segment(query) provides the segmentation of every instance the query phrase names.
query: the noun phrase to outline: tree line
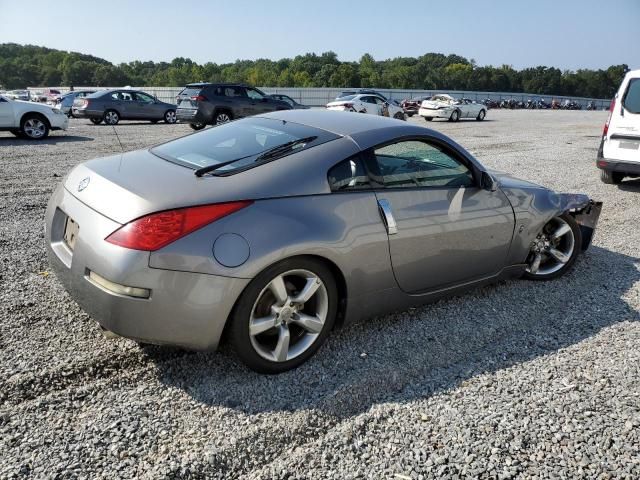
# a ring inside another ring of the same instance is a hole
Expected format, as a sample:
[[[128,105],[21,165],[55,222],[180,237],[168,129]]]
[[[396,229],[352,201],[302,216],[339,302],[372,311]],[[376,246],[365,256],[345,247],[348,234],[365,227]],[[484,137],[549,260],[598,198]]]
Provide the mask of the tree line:
[[[260,59],[254,60],[238,60],[232,63],[220,64],[209,62],[201,65],[188,58],[178,57],[169,62],[137,61],[115,65],[108,61],[94,56],[36,46],[6,43],[0,45],[0,88],[11,89],[40,86],[80,85],[89,86],[179,86],[198,81],[247,83],[255,86],[276,87],[367,87],[397,89],[496,91],[601,98],[612,98],[628,68],[625,64],[597,70],[581,69],[576,71],[562,70],[554,67],[540,66],[518,70],[509,65],[496,66],[478,66],[474,60],[453,54],[427,53],[418,57],[400,57],[384,60],[376,60],[369,54],[365,54],[356,62],[339,61],[336,53],[330,51],[321,54],[309,53],[279,60]]]

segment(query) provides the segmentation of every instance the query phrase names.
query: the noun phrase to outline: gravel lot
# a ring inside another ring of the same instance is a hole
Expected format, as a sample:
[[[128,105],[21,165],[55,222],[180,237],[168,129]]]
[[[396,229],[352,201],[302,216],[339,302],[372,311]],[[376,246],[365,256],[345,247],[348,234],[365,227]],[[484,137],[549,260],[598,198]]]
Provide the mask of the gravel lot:
[[[43,241],[43,216],[49,195],[68,169],[84,160],[121,150],[111,128],[73,119],[69,130],[34,144],[0,132],[0,478],[376,478],[640,478],[640,180],[628,181],[618,187],[600,183],[594,161],[606,112],[542,111],[490,111],[486,121],[432,122],[429,126],[452,136],[488,166],[510,172],[561,191],[585,192],[605,203],[594,244],[567,277],[547,283],[516,281],[485,288],[436,304],[366,321],[335,333],[312,361],[297,370],[276,377],[256,375],[244,368],[224,346],[219,353],[195,353],[160,347],[140,347],[129,340],[106,340],[92,320],[76,306],[48,270]],[[116,128],[125,150],[137,149],[190,132],[187,126],[124,122]]]

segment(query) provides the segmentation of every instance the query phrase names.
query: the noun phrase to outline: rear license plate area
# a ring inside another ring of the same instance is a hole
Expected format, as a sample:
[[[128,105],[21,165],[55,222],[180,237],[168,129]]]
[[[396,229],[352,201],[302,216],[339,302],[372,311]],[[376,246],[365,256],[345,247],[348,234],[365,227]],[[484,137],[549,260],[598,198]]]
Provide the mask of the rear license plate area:
[[[640,141],[630,140],[621,140],[618,145],[620,149],[638,150],[640,147]]]
[[[71,217],[67,217],[65,224],[63,239],[65,243],[72,252],[75,247],[76,242],[79,232],[79,225]]]

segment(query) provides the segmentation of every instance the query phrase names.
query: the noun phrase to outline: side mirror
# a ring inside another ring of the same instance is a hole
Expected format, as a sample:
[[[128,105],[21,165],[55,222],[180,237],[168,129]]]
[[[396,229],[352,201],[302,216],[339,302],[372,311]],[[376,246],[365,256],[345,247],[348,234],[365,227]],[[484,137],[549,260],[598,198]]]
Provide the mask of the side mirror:
[[[481,176],[481,188],[485,190],[493,192],[497,190],[497,183],[493,177],[487,172],[486,171],[482,171]]]

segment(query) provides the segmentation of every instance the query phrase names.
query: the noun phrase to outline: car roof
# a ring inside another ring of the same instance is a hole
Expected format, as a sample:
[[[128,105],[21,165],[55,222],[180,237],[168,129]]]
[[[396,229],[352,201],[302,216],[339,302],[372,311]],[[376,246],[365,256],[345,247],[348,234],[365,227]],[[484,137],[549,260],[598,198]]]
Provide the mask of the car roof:
[[[298,123],[327,131],[343,136],[350,136],[363,149],[399,136],[408,135],[425,135],[445,139],[443,135],[433,130],[410,123],[381,116],[316,109],[306,110],[285,110],[259,115],[261,117]]]

